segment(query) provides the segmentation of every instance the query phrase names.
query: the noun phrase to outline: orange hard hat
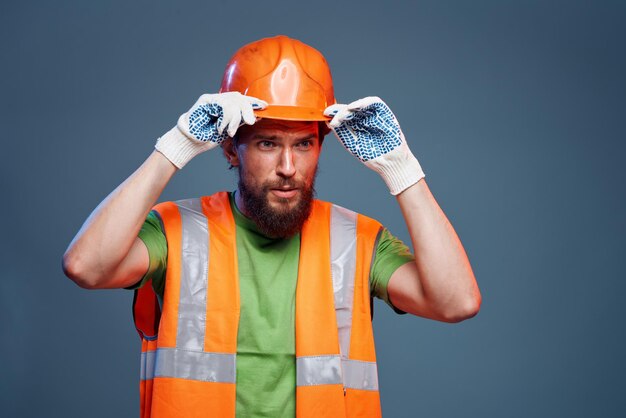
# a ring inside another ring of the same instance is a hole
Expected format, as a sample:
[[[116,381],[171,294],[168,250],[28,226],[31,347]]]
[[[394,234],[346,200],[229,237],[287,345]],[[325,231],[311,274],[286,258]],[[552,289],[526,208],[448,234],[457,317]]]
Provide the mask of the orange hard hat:
[[[219,93],[234,91],[266,101],[268,105],[264,110],[255,110],[256,116],[264,118],[303,121],[326,121],[331,118],[322,114],[325,108],[336,103],[330,70],[327,62],[321,53],[312,47],[292,38],[282,35],[274,37],[262,39],[243,46],[233,56],[226,67]]]

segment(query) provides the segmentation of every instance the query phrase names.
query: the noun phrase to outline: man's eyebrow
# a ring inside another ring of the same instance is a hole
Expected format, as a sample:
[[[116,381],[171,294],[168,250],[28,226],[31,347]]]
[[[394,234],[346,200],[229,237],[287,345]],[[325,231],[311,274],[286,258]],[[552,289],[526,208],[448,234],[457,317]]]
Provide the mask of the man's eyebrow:
[[[311,133],[305,137],[299,139],[299,141],[302,141],[314,139],[318,138],[318,135],[316,134]]]

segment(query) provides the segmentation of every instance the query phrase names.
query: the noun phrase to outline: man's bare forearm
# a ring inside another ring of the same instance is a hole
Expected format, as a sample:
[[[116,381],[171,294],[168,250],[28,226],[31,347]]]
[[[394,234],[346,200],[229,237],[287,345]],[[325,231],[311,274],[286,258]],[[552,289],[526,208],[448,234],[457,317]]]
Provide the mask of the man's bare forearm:
[[[408,227],[416,259],[417,272],[423,297],[432,312],[442,318],[461,319],[475,315],[481,303],[481,295],[466,253],[454,229],[432,194],[424,178],[396,196]]]
[[[64,270],[70,278],[83,287],[93,288],[106,287],[120,287],[126,284],[118,269],[129,254],[141,227],[150,211],[165,187],[177,170],[175,166],[159,152],[154,151],[139,168],[102,201],[89,216],[65,252],[63,259]],[[140,257],[133,252],[132,257]]]

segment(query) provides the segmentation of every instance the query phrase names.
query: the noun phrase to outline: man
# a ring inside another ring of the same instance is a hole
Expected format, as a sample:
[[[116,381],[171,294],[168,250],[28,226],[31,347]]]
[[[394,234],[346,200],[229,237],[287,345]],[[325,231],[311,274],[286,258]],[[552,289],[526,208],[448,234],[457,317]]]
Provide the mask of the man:
[[[63,263],[66,274],[84,288],[137,288],[134,306],[135,322],[142,340],[141,416],[352,417],[381,415],[371,318],[371,295],[382,298],[398,311],[453,323],[476,315],[480,305],[480,293],[460,241],[426,185],[422,169],[407,144],[392,111],[378,97],[369,97],[344,105],[335,103],[330,71],[322,54],[309,46],[281,35],[247,44],[234,55],[226,69],[219,94],[204,94],[178,121],[177,126],[160,138],[147,161],[96,208],[65,252]],[[313,199],[315,175],[324,137],[331,128],[347,150],[381,175],[402,209],[417,258],[375,220],[340,207]],[[229,164],[238,170],[239,179],[237,191],[154,205],[169,179],[193,157],[220,145]]]

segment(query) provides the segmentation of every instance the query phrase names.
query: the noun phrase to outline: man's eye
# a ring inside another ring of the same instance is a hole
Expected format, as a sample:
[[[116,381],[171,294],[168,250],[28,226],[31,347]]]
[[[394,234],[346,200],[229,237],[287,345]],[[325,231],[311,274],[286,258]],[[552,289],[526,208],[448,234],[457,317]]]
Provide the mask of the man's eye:
[[[312,142],[308,140],[304,141],[303,141],[298,144],[299,148],[303,149],[307,149],[311,147],[312,146]]]
[[[259,146],[266,149],[268,148],[272,148],[274,145],[274,143],[270,141],[261,141],[260,143],[259,141]]]

